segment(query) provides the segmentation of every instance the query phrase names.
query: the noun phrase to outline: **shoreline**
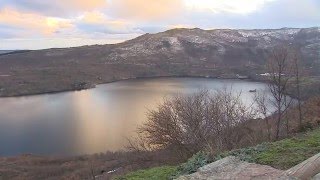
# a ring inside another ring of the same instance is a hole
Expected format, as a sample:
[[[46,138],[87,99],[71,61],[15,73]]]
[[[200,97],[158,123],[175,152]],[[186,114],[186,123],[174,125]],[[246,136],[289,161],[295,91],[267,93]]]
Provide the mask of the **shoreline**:
[[[231,84],[233,82],[238,83],[236,82],[241,82],[245,83],[250,82],[258,82],[248,78],[244,79],[237,78],[233,78],[206,76],[151,76],[148,77],[138,77],[124,78],[117,80],[112,81],[105,83],[98,84],[91,88],[88,88],[80,90],[57,91],[55,91],[48,93],[44,93],[25,95],[18,96],[0,97],[1,99],[8,98],[13,98],[12,100],[16,100],[14,98],[25,98],[31,98],[34,96],[48,95],[53,94],[66,93],[70,92],[71,93],[75,93],[78,91],[87,90],[91,89],[96,88],[100,85],[105,85],[109,84],[123,81],[138,80],[151,80],[165,78],[163,79],[170,78],[176,78],[178,82],[179,80],[184,78],[195,79],[196,82],[198,78],[198,80],[201,81],[206,81],[210,82],[211,81],[216,82],[220,81],[224,82],[224,80],[231,80]],[[25,153],[20,154],[16,154],[7,156],[7,155],[1,156],[4,157],[14,157],[21,156],[23,157],[28,156],[35,157],[33,156],[40,157],[51,157],[55,158],[60,157],[58,158],[65,157],[75,157],[91,155],[96,154],[96,153],[90,154],[71,154],[67,155],[55,154],[37,154],[25,152]],[[117,152],[122,151],[125,149],[120,149],[122,150],[110,151],[114,153]],[[98,151],[97,154],[102,153]],[[106,151],[104,152],[110,152],[108,151]]]
[[[42,95],[47,95],[63,93],[68,92],[74,92],[86,90],[93,89],[100,85],[108,84],[122,81],[138,79],[147,79],[166,78],[197,78],[212,79],[231,80],[239,80],[255,82],[260,82],[262,83],[266,81],[249,78],[243,78],[229,77],[209,76],[188,76],[184,75],[182,76],[176,75],[178,76],[173,75],[169,75],[167,76],[159,76],[139,77],[134,77],[126,78],[115,80],[108,81],[100,83],[94,84],[90,84],[90,86],[85,88],[78,89],[74,88],[75,89],[66,88],[66,89],[46,91],[37,93],[25,93],[14,95],[0,95],[0,98],[11,98],[28,97]]]

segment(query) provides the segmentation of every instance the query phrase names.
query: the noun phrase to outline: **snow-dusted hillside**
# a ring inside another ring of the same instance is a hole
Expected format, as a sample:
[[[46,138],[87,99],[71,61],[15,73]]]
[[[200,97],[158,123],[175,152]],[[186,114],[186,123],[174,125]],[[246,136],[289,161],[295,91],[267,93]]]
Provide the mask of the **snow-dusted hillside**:
[[[237,74],[245,76],[247,75],[265,72],[264,65],[273,47],[283,44],[295,45],[300,48],[302,61],[312,75],[320,75],[320,28],[294,28],[251,30],[224,29],[210,30],[197,29],[174,29],[154,34],[146,34],[131,40],[122,43],[111,45],[99,45],[70,48],[52,49],[12,53],[0,55],[0,74],[11,75],[1,78],[0,83],[0,90],[3,86],[0,95],[37,93],[76,89],[83,84],[90,87],[94,84],[108,82],[121,79],[136,77],[163,76],[190,76],[233,77]]]
[[[112,48],[110,54],[103,59],[108,62],[131,63],[141,63],[146,62],[150,63],[160,61],[170,60],[179,62],[183,61],[192,62],[198,64],[214,64],[219,66],[242,65],[257,65],[262,64],[266,57],[267,52],[271,50],[274,46],[282,44],[294,44],[300,46],[305,59],[311,62],[319,63],[319,55],[320,33],[319,28],[309,28],[305,29],[297,28],[270,29],[264,30],[233,30],[229,29],[207,30],[197,29],[175,29],[155,34],[147,34],[116,46]]]

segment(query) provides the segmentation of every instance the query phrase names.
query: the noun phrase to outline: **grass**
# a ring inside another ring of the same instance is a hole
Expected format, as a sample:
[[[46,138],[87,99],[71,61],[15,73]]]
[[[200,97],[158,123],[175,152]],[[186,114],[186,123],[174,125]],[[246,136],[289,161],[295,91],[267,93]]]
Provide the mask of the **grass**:
[[[250,162],[267,165],[280,169],[288,169],[298,164],[316,154],[320,152],[320,129],[316,129],[305,134],[275,142],[269,143],[264,143],[257,146],[232,151],[221,154],[216,158],[218,159],[227,156],[232,155],[238,157],[243,160]]]
[[[135,172],[132,172],[124,176],[114,178],[117,180],[146,180],[144,179],[153,180],[162,180],[171,179],[172,176],[176,174],[177,168],[176,166],[161,166],[163,167],[158,167],[144,170],[140,170]]]
[[[121,177],[115,179],[122,180],[143,180],[141,179],[160,180],[171,179],[180,175],[194,173],[199,167],[199,165],[203,166],[211,162],[218,160],[227,156],[235,156],[245,161],[272,166],[272,167],[285,170],[290,168],[298,164],[307,159],[320,152],[320,128],[317,129],[304,134],[300,134],[292,138],[286,139],[280,141],[268,143],[263,143],[257,146],[240,149],[226,152],[215,156],[211,159],[208,159],[208,156],[204,153],[200,152],[192,157],[185,163],[177,167],[171,166],[166,166],[137,171],[133,172]]]
[[[287,169],[294,166],[316,154],[320,152],[320,130],[318,129],[301,137],[296,137],[289,139],[287,139],[269,144],[266,150],[256,155],[257,163],[269,165],[276,168],[281,169]]]

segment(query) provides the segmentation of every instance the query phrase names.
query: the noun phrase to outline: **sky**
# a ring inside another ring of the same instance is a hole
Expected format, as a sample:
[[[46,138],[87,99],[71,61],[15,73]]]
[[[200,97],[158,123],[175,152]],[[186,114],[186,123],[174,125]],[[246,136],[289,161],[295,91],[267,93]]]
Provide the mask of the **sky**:
[[[146,33],[155,33],[174,28],[192,28],[213,29],[226,28],[257,29],[291,27],[311,27],[320,26],[320,0],[0,0],[0,49],[6,50],[11,49],[39,49],[61,47],[68,47],[97,44],[111,44],[125,41]]]

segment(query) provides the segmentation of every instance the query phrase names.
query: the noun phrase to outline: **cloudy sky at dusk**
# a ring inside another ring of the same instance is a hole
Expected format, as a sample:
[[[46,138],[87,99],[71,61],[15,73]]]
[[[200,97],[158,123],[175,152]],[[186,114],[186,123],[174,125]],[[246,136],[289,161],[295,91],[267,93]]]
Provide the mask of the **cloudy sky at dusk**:
[[[130,39],[145,33],[154,33],[173,28],[178,28],[183,27],[190,28],[197,27],[205,29],[228,28],[244,28],[248,29],[257,28],[305,27],[309,27],[320,26],[320,0],[0,0],[0,49],[38,49],[56,47],[68,47],[81,45],[115,43]]]

